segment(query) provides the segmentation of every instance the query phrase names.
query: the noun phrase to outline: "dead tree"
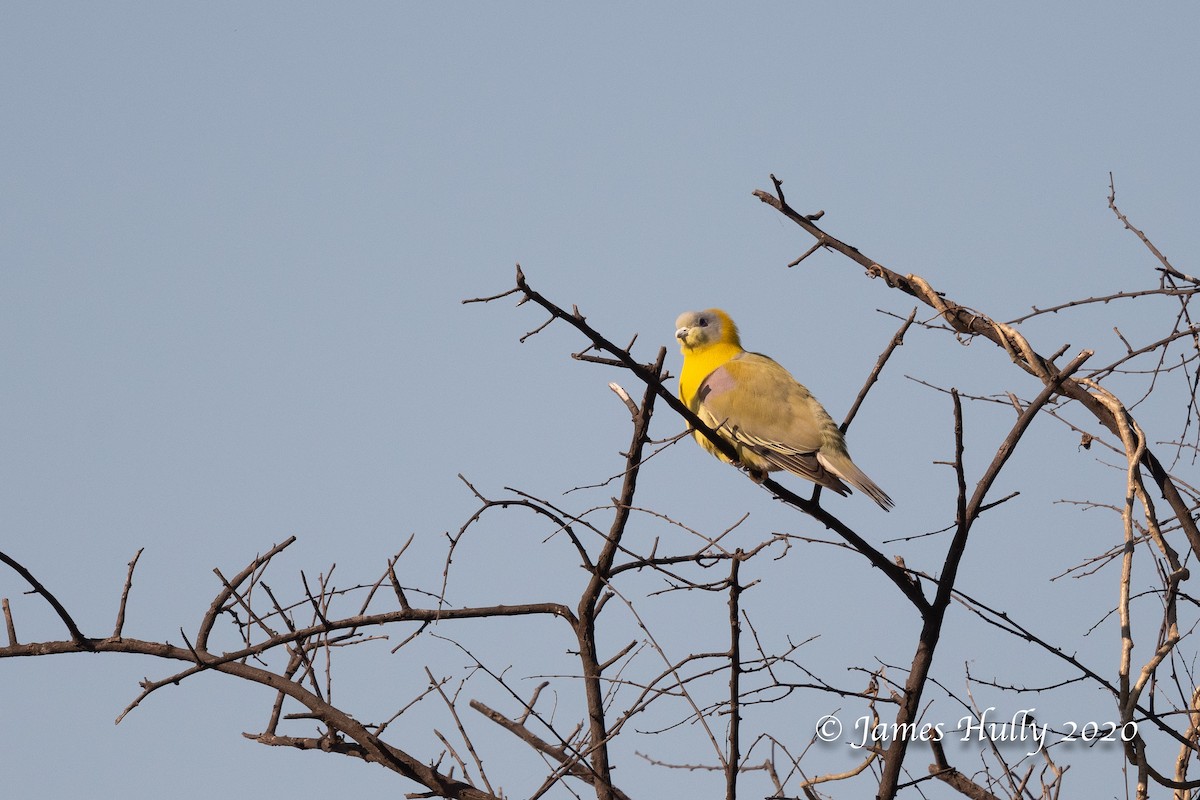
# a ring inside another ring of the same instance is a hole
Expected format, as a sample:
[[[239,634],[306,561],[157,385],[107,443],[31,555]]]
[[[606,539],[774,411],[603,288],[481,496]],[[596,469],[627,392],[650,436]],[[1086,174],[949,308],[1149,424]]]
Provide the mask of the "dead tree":
[[[616,496],[577,507],[516,489],[485,490],[462,478],[478,507],[446,542],[438,585],[420,585],[429,565],[413,563],[406,544],[372,580],[335,585],[332,568],[313,580],[304,571],[285,594],[266,580],[292,539],[276,544],[231,577],[216,569],[216,593],[197,626],[172,643],[125,636],[137,555],[129,562],[112,632],[85,631],[32,568],[1,552],[12,579],[0,584],[50,606],[63,628],[21,641],[19,605],[2,602],[8,638],[0,657],[41,657],[70,652],[135,653],[177,664],[167,675],[145,681],[118,721],[151,695],[207,671],[258,684],[266,689],[263,729],[245,735],[257,743],[352,756],[396,772],[421,796],[472,799],[594,795],[602,800],[663,794],[618,765],[636,764],[648,771],[718,776],[726,797],[815,798],[839,791],[888,799],[917,784],[972,798],[1058,796],[1068,765],[1048,746],[1017,758],[982,736],[974,750],[979,764],[952,763],[944,731],[924,716],[933,697],[982,721],[976,688],[1018,691],[1022,688],[941,667],[937,657],[951,609],[962,609],[1002,647],[1032,649],[1060,662],[1074,677],[1112,697],[1113,756],[1127,765],[1137,798],[1159,785],[1186,799],[1200,786],[1193,767],[1200,733],[1200,684],[1193,673],[1197,652],[1184,645],[1197,624],[1196,603],[1184,590],[1190,557],[1200,554],[1196,491],[1175,470],[1193,465],[1200,443],[1195,390],[1200,380],[1200,329],[1189,316],[1197,279],[1174,267],[1108,198],[1116,218],[1144,243],[1156,265],[1157,285],[1065,302],[1004,322],[949,298],[919,275],[896,273],[815,225],[820,216],[796,213],[772,175],[773,190],[754,193],[816,241],[791,267],[820,250],[840,254],[917,305],[887,342],[842,425],[847,429],[914,325],[937,347],[982,340],[1002,349],[1014,366],[1012,391],[992,396],[966,395],[954,387],[929,388],[949,398],[948,438],[955,505],[939,563],[907,565],[822,505],[819,490],[806,497],[770,478],[760,480],[765,502],[788,505],[833,543],[859,555],[894,619],[919,622],[909,665],[846,664],[863,677],[855,687],[823,678],[805,667],[805,632],[780,642],[757,631],[756,564],[786,556],[799,543],[796,535],[769,533],[737,548],[725,543],[740,521],[717,531],[696,530],[667,511],[637,505],[639,481],[654,479],[654,457],[681,437],[651,438],[650,421],[665,403],[673,431],[681,420],[736,462],[736,452],[678,400],[668,377],[665,348],[644,360],[591,326],[582,312],[541,295],[517,267],[515,287],[469,304],[511,298],[540,308],[547,318],[527,337],[556,322],[577,330],[582,347],[572,356],[640,386],[632,395],[617,380],[609,385],[629,413],[631,434],[615,475],[587,490]],[[1083,448],[1106,449],[1123,463],[1125,491],[1120,498],[1086,500],[1119,516],[1120,536],[1094,552],[1080,553],[1074,573],[1099,583],[1105,564],[1120,565],[1110,612],[1121,624],[1113,658],[1100,665],[1078,657],[1070,632],[1050,630],[989,604],[960,584],[960,568],[982,516],[1016,495],[995,496],[996,482],[1017,449],[1049,446],[1026,435],[1039,417],[1071,427]],[[574,578],[569,589],[536,586],[537,602],[455,604],[456,561],[489,524],[539,530],[539,556]],[[1029,319],[1112,302],[1171,305],[1157,340],[1128,342],[1122,357],[1097,368],[1091,349],[1040,351],[1019,328]],[[401,660],[420,676],[400,706],[355,713],[332,700],[335,680],[352,660]],[[844,734],[821,729],[833,716],[778,729],[756,712],[801,695],[858,705],[867,729],[891,732],[860,745],[855,767],[837,768]],[[971,432],[963,400],[1011,406],[1012,422],[981,474],[970,474],[962,456]],[[1164,443],[1132,410],[1171,377],[1190,389],[1173,439]],[[531,631],[547,624],[569,660],[511,668]],[[512,641],[512,660],[492,663],[472,643],[481,623]],[[429,643],[454,649],[470,666],[452,675],[430,661]],[[1141,380],[1145,392],[1133,400],[1110,388],[1114,375]],[[518,741],[530,759],[513,765],[488,754]],[[648,524],[673,534],[633,540],[631,530]],[[1133,575],[1157,575],[1153,590],[1136,590]],[[677,740],[687,741],[691,757],[679,760]],[[725,644],[705,648],[717,630]],[[1147,627],[1147,606],[1158,622]]]

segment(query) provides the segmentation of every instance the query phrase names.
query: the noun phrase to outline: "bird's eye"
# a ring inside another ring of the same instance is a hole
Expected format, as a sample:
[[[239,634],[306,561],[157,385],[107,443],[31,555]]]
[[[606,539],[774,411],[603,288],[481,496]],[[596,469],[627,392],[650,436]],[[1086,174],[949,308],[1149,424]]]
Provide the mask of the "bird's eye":
[[[706,327],[708,326],[708,322],[707,318],[705,318],[701,317],[698,322],[699,327]]]

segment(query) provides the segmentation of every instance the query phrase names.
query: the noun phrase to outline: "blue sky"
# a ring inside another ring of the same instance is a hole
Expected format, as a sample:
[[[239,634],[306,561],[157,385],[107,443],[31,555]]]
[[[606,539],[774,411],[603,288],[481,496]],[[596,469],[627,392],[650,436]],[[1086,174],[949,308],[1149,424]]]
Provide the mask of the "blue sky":
[[[798,210],[825,209],[824,227],[899,273],[917,272],[952,297],[1003,320],[1039,305],[1155,282],[1147,255],[1105,208],[1111,170],[1122,206],[1178,264],[1200,250],[1195,219],[1200,118],[1195,7],[1070,2],[1054,4],[614,4],[8,4],[0,30],[0,410],[0,541],[76,611],[86,632],[110,631],[126,562],[143,546],[128,633],[164,638],[195,625],[217,587],[211,568],[230,572],[286,536],[297,535],[276,583],[336,567],[345,582],[371,581],[412,533],[414,582],[437,586],[439,545],[475,508],[458,472],[491,495],[510,485],[550,498],[618,471],[629,422],[606,382],[628,377],[568,359],[581,340],[556,326],[520,345],[518,337],[544,320],[529,306],[460,304],[510,287],[518,260],[534,285],[620,342],[637,333],[642,357],[669,346],[678,312],[720,304],[738,320],[747,346],[781,360],[840,418],[898,321],[912,305],[828,253],[785,269],[811,242],[750,193],[778,175]],[[185,799],[277,780],[279,797],[302,789],[412,790],[372,767],[258,747],[238,736],[260,724],[270,698],[212,675],[157,695],[116,729],[110,722],[159,665],[111,656],[0,663],[0,738],[15,793],[156,795],[167,780]],[[898,501],[888,519],[860,497],[826,500],[875,541],[942,526],[947,520],[948,401],[903,374],[977,393],[1037,391],[1000,353],[915,331],[849,434],[854,459]],[[1051,455],[1019,452],[1011,469],[1027,496],[995,514],[966,561],[971,587],[1038,616],[1052,600],[1074,636],[1115,602],[1112,583],[1049,584],[1046,579],[1116,540],[1120,528],[1050,502],[1090,494],[1113,476],[1072,446],[1073,434],[1043,423]],[[795,609],[770,623],[798,638],[821,632],[811,663],[832,670],[879,656],[907,664],[916,622],[861,560],[814,546],[763,568],[763,607]],[[688,442],[668,450],[645,478],[642,502],[709,530],[751,513],[746,543],[775,531],[819,532]],[[573,590],[576,580],[520,521],[499,522],[463,557],[464,597],[526,599]],[[1025,331],[1044,353],[1066,342],[1117,355],[1113,308],[1031,324]],[[25,641],[59,632],[10,574],[0,578]],[[1009,422],[1001,411],[970,406],[979,439],[977,471]],[[961,617],[941,658],[949,666],[977,656],[982,633]],[[1051,667],[1015,647],[985,671],[1040,675]],[[380,654],[387,695],[405,696],[408,665]],[[1104,719],[1112,704],[1091,695],[1057,716]],[[935,570],[941,545],[924,541],[894,549]],[[504,664],[511,639],[478,642]],[[1154,331],[1151,319],[1121,319],[1122,331]],[[655,435],[682,429],[664,408]],[[821,704],[791,710],[802,729]],[[78,770],[60,771],[64,737]],[[1163,436],[1179,420],[1163,411]]]

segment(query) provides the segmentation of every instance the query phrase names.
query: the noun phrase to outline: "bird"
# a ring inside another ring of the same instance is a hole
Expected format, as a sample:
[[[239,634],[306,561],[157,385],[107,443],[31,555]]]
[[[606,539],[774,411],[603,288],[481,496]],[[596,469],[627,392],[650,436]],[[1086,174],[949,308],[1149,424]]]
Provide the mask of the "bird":
[[[769,471],[785,470],[845,496],[851,493],[850,485],[860,490],[886,511],[894,506],[892,499],[851,460],[842,432],[819,401],[783,367],[768,356],[743,349],[737,325],[725,311],[716,308],[682,313],[675,322],[683,359],[678,388],[681,401],[735,450],[740,463],[758,481]],[[692,430],[697,443],[725,462],[731,461],[699,430]]]

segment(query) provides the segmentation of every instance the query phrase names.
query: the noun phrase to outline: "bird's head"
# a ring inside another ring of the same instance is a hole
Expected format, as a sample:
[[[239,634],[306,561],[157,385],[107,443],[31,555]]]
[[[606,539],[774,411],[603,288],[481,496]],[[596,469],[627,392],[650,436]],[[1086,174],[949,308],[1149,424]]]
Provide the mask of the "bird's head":
[[[685,312],[676,319],[676,338],[680,341],[683,352],[719,343],[729,344],[741,347],[737,326],[725,311],[718,309],[709,309],[704,311]]]

